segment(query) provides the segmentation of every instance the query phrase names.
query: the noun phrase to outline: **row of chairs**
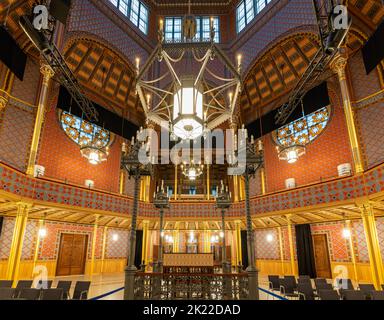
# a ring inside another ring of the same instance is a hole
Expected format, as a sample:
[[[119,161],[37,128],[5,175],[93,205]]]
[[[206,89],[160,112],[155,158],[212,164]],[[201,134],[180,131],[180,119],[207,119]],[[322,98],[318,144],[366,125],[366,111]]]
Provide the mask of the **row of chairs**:
[[[87,300],[91,283],[88,281],[77,281],[74,290],[72,297],[71,298],[70,291],[72,285],[72,281],[58,281],[56,288],[52,288],[53,282],[52,280],[38,282],[34,289],[32,280],[19,280],[15,288],[12,288],[13,282],[14,281],[2,280],[0,282],[0,300],[9,300],[13,299],[34,300]]]
[[[359,284],[358,290],[354,289],[351,279],[337,279],[334,288],[332,284],[328,283],[326,279],[314,279],[313,281],[316,287],[313,287],[312,281],[309,276],[301,276],[297,279],[293,276],[285,276],[283,279],[276,275],[268,276],[270,290],[274,291],[278,291],[287,298],[294,298],[304,300],[314,300],[317,298],[324,300],[384,300],[384,285],[383,287],[383,291],[376,291],[374,286],[371,284]]]

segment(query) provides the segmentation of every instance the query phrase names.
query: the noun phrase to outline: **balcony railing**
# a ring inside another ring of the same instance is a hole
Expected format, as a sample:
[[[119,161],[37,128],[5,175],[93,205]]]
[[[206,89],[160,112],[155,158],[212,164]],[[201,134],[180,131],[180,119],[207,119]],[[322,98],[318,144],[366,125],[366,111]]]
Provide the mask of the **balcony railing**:
[[[248,285],[248,273],[230,274],[183,274],[137,273],[135,277],[135,286],[134,295],[136,300],[241,300],[248,299],[249,294]]]

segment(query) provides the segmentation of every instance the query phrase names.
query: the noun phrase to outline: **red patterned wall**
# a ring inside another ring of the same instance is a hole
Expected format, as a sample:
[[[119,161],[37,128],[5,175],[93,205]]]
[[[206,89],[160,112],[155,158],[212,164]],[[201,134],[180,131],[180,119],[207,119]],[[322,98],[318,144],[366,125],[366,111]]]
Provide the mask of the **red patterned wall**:
[[[267,192],[274,192],[280,190],[285,189],[285,180],[289,178],[295,178],[298,186],[318,182],[324,179],[332,178],[338,176],[337,166],[344,163],[352,163],[351,154],[347,130],[345,123],[344,112],[340,106],[334,105],[332,109],[330,122],[323,133],[312,143],[307,146],[307,153],[294,164],[289,164],[285,161],[279,161],[276,146],[271,135],[264,137],[265,149],[265,166],[267,181]]]
[[[110,149],[110,154],[106,162],[96,166],[89,164],[87,160],[81,156],[79,146],[67,136],[60,125],[56,108],[52,108],[47,114],[42,136],[38,164],[46,167],[46,177],[68,181],[66,182],[84,186],[85,180],[89,179],[94,181],[96,189],[114,192],[119,192],[120,155],[121,147],[121,139],[117,136]]]

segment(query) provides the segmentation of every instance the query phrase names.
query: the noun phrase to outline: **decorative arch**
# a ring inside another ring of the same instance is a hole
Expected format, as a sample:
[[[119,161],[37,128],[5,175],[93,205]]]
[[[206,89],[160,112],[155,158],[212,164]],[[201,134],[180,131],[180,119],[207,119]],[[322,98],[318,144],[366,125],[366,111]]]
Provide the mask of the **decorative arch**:
[[[251,111],[255,106],[261,108],[288,92],[300,78],[305,71],[320,47],[320,43],[319,38],[313,27],[306,27],[304,32],[302,27],[293,29],[289,32],[271,43],[255,60],[245,78],[241,100],[242,111],[246,113]]]
[[[63,51],[65,59],[75,76],[84,87],[92,98],[96,97],[95,101],[101,101],[101,104],[119,114],[123,114],[127,110],[135,119],[140,119],[139,112],[140,114],[139,106],[135,90],[136,75],[132,64],[119,50],[109,43],[95,35],[82,32],[73,32],[68,35]]]

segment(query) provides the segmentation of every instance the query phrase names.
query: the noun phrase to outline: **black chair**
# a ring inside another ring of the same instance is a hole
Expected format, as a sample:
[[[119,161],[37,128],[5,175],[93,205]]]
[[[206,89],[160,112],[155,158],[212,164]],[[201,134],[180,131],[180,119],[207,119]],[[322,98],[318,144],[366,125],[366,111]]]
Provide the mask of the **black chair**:
[[[38,289],[28,288],[23,288],[22,290],[21,288],[19,295],[16,297],[19,299],[25,300],[29,300],[33,301],[35,300],[39,300],[41,292],[42,291]]]
[[[376,290],[373,284],[359,284],[359,290],[365,295],[366,299],[370,299],[371,297],[371,293]]]
[[[32,288],[33,282],[32,280],[19,280],[16,287],[16,294],[17,298],[19,296],[22,289],[28,289]]]
[[[72,285],[72,281],[59,281],[56,287],[58,289],[62,289],[63,291],[63,295],[65,300],[68,300],[70,296],[70,290]]]
[[[362,300],[366,300],[366,298],[363,292],[362,291],[352,290],[343,290],[343,297],[342,295],[343,300],[355,300],[353,301]]]
[[[36,288],[37,289],[51,289],[53,282],[52,280],[41,280],[37,283]]]
[[[285,276],[284,279],[285,279],[289,282],[292,287],[293,285],[293,287],[296,292],[297,288],[297,284],[295,276]]]
[[[40,299],[48,301],[48,300],[52,301],[53,300],[63,300],[64,298],[64,294],[63,289],[59,289],[42,289],[41,291],[41,295]]]
[[[280,293],[285,297],[294,298],[298,298],[299,294],[295,293],[295,289],[294,285],[291,280],[292,279],[288,279],[284,278],[285,279],[280,279]]]
[[[11,280],[1,280],[0,283],[0,288],[12,288],[13,281]]]
[[[371,294],[371,299],[374,300],[384,301],[384,291],[372,291]]]
[[[269,276],[268,277],[269,285],[269,289],[273,291],[280,291],[280,280],[279,276],[275,275],[271,275]]]
[[[333,290],[333,288],[332,284],[326,283],[317,283],[316,286],[316,291],[319,292],[321,290]]]
[[[0,300],[10,300],[14,298],[16,294],[16,289],[12,288],[0,288]]]
[[[315,297],[312,286],[310,283],[299,283],[298,285],[298,289],[299,299],[302,300],[315,300]]]
[[[310,278],[311,277],[299,277],[298,280],[298,284],[310,284],[312,287],[312,282]]]
[[[87,281],[78,281],[75,286],[75,287],[72,300],[87,300],[88,298],[89,289],[90,289],[91,282]]]
[[[318,295],[320,299],[320,300],[329,301],[333,301],[340,300],[340,296],[339,296],[338,292],[332,289],[332,290],[325,289],[321,289],[318,291]]]
[[[384,290],[384,285],[381,285],[383,292]]]
[[[316,286],[319,284],[324,284],[328,283],[326,279],[322,278],[318,278],[314,279],[314,281]]]
[[[300,279],[305,280],[311,280],[310,276],[306,275],[300,275],[298,278],[298,280],[302,280]]]

